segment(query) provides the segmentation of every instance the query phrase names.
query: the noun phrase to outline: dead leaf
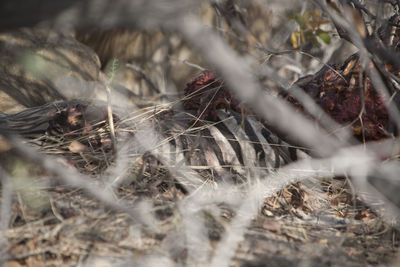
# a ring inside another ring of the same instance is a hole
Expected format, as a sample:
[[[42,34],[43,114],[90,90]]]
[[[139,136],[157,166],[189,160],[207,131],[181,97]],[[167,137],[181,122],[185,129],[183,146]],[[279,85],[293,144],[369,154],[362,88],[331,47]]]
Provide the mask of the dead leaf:
[[[279,232],[281,228],[281,223],[277,221],[271,221],[265,220],[267,221],[264,221],[262,226],[263,228],[264,229],[275,232]]]
[[[328,242],[329,244],[328,239],[324,238],[322,239],[320,239],[319,242],[320,244],[324,244],[324,245],[328,246]]]
[[[69,146],[68,148],[71,152],[75,153],[79,153],[82,152],[87,151],[88,147],[79,142],[80,141],[73,140]]]

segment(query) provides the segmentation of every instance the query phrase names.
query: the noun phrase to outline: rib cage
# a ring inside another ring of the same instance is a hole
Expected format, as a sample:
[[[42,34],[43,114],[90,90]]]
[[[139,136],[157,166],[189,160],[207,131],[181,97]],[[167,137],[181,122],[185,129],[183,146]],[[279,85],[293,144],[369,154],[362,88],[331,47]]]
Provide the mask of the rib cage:
[[[234,173],[245,177],[247,171],[262,173],[266,173],[297,159],[296,149],[285,143],[274,134],[260,122],[249,116],[243,116],[237,112],[218,110],[217,114],[218,118],[218,122],[205,122],[198,126],[193,126],[193,118],[194,113],[180,112],[164,119],[159,122],[159,131],[163,133],[170,141],[168,143],[158,147],[151,151],[156,154],[162,153],[167,156],[169,162],[180,162],[184,158],[187,165],[194,169],[203,169],[208,168],[212,170],[216,176],[223,176]]]
[[[148,151],[153,155],[161,155],[168,160],[169,164],[185,164],[196,170],[209,170],[215,175],[221,177],[232,174],[238,174],[243,177],[249,172],[267,173],[296,159],[296,149],[291,147],[280,139],[260,122],[250,116],[243,116],[239,113],[232,111],[217,110],[218,122],[202,122],[199,126],[193,123],[195,112],[179,111],[172,111],[160,116],[156,116],[151,120],[156,130],[169,141],[156,145]],[[86,105],[82,119],[97,123],[105,118],[105,106],[81,101],[54,102],[40,107],[28,109],[16,114],[1,114],[0,119],[0,132],[5,133],[17,133],[28,139],[40,139],[42,145],[47,135],[62,135],[66,128],[65,125],[59,125],[62,112],[78,105]],[[140,123],[131,121],[132,125],[127,125],[133,129],[140,129]]]

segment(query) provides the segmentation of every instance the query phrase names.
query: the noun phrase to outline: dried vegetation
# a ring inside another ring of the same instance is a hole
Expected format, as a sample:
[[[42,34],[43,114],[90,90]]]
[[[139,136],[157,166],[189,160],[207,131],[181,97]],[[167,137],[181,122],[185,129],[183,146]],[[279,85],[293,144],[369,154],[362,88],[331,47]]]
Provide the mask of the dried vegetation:
[[[191,166],[170,166],[159,157],[150,153],[144,137],[153,135],[149,128],[157,129],[157,122],[179,105],[185,83],[209,61],[202,59],[181,37],[165,31],[117,30],[96,32],[77,32],[77,39],[92,47],[99,55],[106,73],[107,62],[119,56],[119,68],[113,70],[115,77],[109,86],[124,86],[133,92],[137,110],[131,111],[116,105],[113,109],[117,144],[123,144],[136,136],[142,137],[134,142],[137,147],[115,150],[111,136],[106,104],[97,105],[90,102],[58,102],[37,108],[37,113],[29,113],[9,118],[13,126],[22,130],[23,143],[0,124],[3,136],[0,140],[1,204],[0,254],[2,262],[12,266],[117,266],[121,265],[158,266],[218,266],[221,262],[227,266],[327,266],[338,265],[355,266],[395,264],[399,240],[398,231],[387,217],[381,217],[379,210],[386,208],[377,196],[356,192],[349,177],[323,177],[284,181],[275,189],[263,190],[262,180],[251,177],[247,181],[219,182],[210,168],[196,169]],[[198,12],[238,53],[258,64],[254,69],[260,83],[275,95],[298,78],[308,73],[315,73],[337,50],[343,41],[333,34],[332,45],[322,44],[323,48],[307,43],[300,45],[301,50],[291,50],[290,35],[294,32],[295,22],[289,20],[286,12],[301,12],[300,1],[287,10],[280,1],[272,1],[269,8],[264,1],[212,1],[204,4]],[[358,105],[349,118],[343,119],[342,109],[335,107],[341,103],[336,91],[347,90],[347,80],[337,87],[341,75],[350,74],[347,68],[339,64],[314,75],[314,79],[296,83],[305,90],[325,90],[322,96],[331,97],[316,101],[328,114],[333,110],[337,111],[332,117],[339,123],[345,123],[359,140],[378,139],[389,136],[385,125],[380,124],[380,117],[371,117],[374,111],[360,115]],[[272,74],[287,80],[271,81],[266,64],[275,70]],[[200,109],[210,98],[195,103],[195,109]],[[154,142],[167,142],[162,132]],[[366,109],[377,102],[367,97]],[[359,69],[351,69],[354,74],[361,75]],[[88,108],[93,116],[87,118]],[[211,117],[214,110],[206,110]],[[214,103],[213,109],[222,108]]]

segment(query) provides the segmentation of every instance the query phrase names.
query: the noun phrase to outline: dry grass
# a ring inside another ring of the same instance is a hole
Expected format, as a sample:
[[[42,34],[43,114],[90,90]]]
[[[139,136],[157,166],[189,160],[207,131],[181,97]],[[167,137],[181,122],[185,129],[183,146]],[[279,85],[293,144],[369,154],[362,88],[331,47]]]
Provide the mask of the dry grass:
[[[26,178],[21,181],[24,186],[13,181],[12,186],[15,190],[12,199],[9,229],[3,232],[7,240],[3,252],[5,261],[12,266],[57,266],[62,264],[66,266],[101,264],[112,265],[129,263],[150,264],[154,261],[160,261],[164,264],[188,263],[190,255],[186,241],[191,236],[184,232],[191,229],[182,206],[189,196],[185,185],[181,183],[151,153],[126,155],[132,160],[115,180],[109,181],[110,170],[115,166],[114,155],[110,149],[99,148],[83,149],[71,152],[71,143],[90,144],[91,140],[110,137],[106,127],[99,127],[76,139],[69,139],[64,136],[55,138],[40,147],[41,153],[55,156],[67,167],[72,166],[86,175],[87,182],[101,188],[109,188],[116,202],[124,201],[128,209],[132,209],[139,218],[126,213],[113,210],[78,187],[62,184],[44,170],[32,165],[24,165],[25,174],[37,179]],[[310,180],[289,185],[264,201],[255,217],[247,228],[231,262],[232,266],[262,265],[267,261],[277,265],[314,264],[327,266],[331,264],[362,265],[389,262],[396,250],[399,240],[397,231],[374,212],[352,193],[347,180],[343,178]],[[200,230],[208,244],[206,248],[199,247],[194,250],[216,250],[232,220],[240,215],[237,210],[239,203],[216,202],[197,207],[192,219],[204,222],[204,229]],[[117,133],[134,134],[138,124],[154,117],[154,110],[146,109],[120,120],[116,125]],[[205,168],[200,173],[203,180],[201,187],[217,188],[223,192],[223,185],[218,185],[210,171]],[[234,186],[235,194],[246,196],[248,181]],[[119,142],[128,136],[121,134]],[[24,174],[18,166],[19,173],[15,176]]]
[[[114,152],[106,120],[82,135],[71,132],[66,136],[41,136],[29,142],[36,148],[19,144],[20,140],[0,138],[1,209],[0,214],[0,261],[11,266],[116,266],[122,265],[153,266],[266,266],[329,266],[336,265],[355,266],[396,264],[395,259],[399,244],[398,230],[374,211],[384,208],[374,195],[364,196],[368,203],[361,201],[360,195],[356,195],[348,179],[341,177],[311,177],[303,180],[276,175],[275,179],[287,179],[271,189],[266,181],[274,183],[270,178],[218,182],[209,166],[187,166],[181,163],[172,165],[160,155],[152,155],[143,138],[153,136],[152,127],[157,128],[154,118],[167,111],[178,102],[164,104],[180,93],[189,79],[202,68],[216,69],[230,87],[238,92],[255,92],[253,96],[264,96],[265,91],[273,95],[280,89],[288,89],[297,78],[316,71],[329,60],[342,63],[347,56],[348,49],[338,49],[343,42],[332,33],[332,44],[318,47],[306,43],[297,51],[290,46],[290,35],[298,25],[286,16],[313,7],[301,1],[274,1],[232,1],[241,4],[223,15],[207,3],[194,15],[178,6],[176,14],[183,17],[166,24],[163,20],[173,6],[186,1],[172,1],[170,6],[160,5],[158,1],[148,1],[154,10],[133,10],[137,17],[125,18],[133,26],[142,20],[148,22],[150,30],[124,29],[103,31],[79,38],[98,52],[106,72],[106,63],[116,56],[121,59],[111,86],[121,84],[138,95],[129,99],[125,96],[112,100],[114,105],[122,99],[130,101],[135,98],[141,109],[119,117],[115,125],[117,145],[127,144]],[[298,134],[305,142],[322,133],[296,119],[297,115],[273,105],[277,99],[273,97],[264,102],[250,101],[265,108],[260,113],[278,122],[292,121],[288,132]],[[326,148],[319,140],[335,142],[340,145],[338,140],[315,138],[310,147]],[[200,128],[192,127],[179,134],[196,135]],[[169,142],[161,133],[156,143]],[[239,23],[243,15],[246,22],[244,30]],[[116,14],[108,14],[112,20],[118,21]],[[333,151],[325,151],[327,157],[332,155]],[[207,26],[200,25],[200,17]],[[153,100],[159,100],[155,109]],[[161,31],[153,25],[164,27]],[[142,139],[134,140],[140,134]]]

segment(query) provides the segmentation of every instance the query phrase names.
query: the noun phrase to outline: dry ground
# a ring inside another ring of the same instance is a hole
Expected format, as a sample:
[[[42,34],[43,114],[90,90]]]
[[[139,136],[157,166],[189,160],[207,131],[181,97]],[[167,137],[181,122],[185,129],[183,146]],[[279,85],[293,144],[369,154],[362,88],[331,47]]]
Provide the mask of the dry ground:
[[[192,259],[187,245],[191,235],[204,238],[195,249],[206,258],[195,261],[206,266],[233,220],[241,215],[236,207],[222,202],[196,207],[192,220],[204,221],[204,229],[191,232],[182,204],[189,199],[186,190],[168,171],[151,156],[143,156],[130,165],[122,181],[114,184],[107,179],[107,166],[113,166],[113,154],[109,151],[71,151],[71,141],[55,140],[53,145],[44,146],[39,153],[52,154],[66,168],[75,168],[84,174],[88,184],[102,188],[108,186],[116,203],[124,203],[128,212],[118,211],[107,203],[103,203],[81,188],[67,185],[39,166],[28,162],[15,155],[3,139],[2,162],[12,176],[12,180],[3,184],[1,199],[3,210],[10,200],[11,211],[9,227],[3,230],[3,259],[11,266],[73,266],[77,265],[94,266],[126,264],[151,265],[157,262],[160,266],[190,263]],[[313,180],[290,185],[262,203],[258,212],[247,227],[230,263],[231,266],[343,266],[386,265],[394,261],[399,243],[398,232],[361,201],[358,196],[353,195],[347,179],[343,178]],[[207,171],[203,171],[204,186],[221,190]],[[246,184],[237,184],[227,190],[235,188],[238,199],[246,195]],[[8,193],[11,187],[15,190],[11,197]],[[382,208],[377,201],[375,209]]]
[[[38,159],[43,154],[54,156],[61,172],[73,168],[85,176],[79,177],[86,186],[70,185],[42,164],[25,159],[6,140],[0,139],[0,163],[9,174],[8,180],[2,168],[3,183],[1,187],[0,256],[3,263],[13,266],[180,266],[195,264],[208,267],[211,257],[218,258],[225,235],[234,220],[243,216],[238,210],[240,203],[227,204],[222,202],[208,205],[194,205],[189,216],[184,209],[191,199],[182,184],[163,166],[149,156],[130,163],[122,176],[112,175],[106,171],[115,165],[114,156],[110,151],[98,149],[94,152],[71,148],[70,143],[57,140],[35,152]],[[386,221],[371,209],[382,209],[380,201],[371,201],[375,206],[371,207],[362,202],[359,196],[353,194],[348,179],[336,178],[292,184],[260,203],[257,215],[249,218],[250,222],[242,235],[238,235],[239,246],[230,251],[233,255],[229,266],[337,266],[400,265],[399,234],[390,221]],[[274,1],[276,10],[256,5],[246,6],[247,0],[238,15],[245,14],[251,34],[240,36],[240,29],[231,29],[227,22],[212,9],[205,9],[202,15],[238,53],[252,59],[260,65],[272,66],[288,85],[304,74],[315,73],[327,59],[342,63],[353,51],[341,45],[337,37],[332,35],[332,45],[318,48],[306,44],[302,53],[291,51],[280,54],[279,50],[290,48],[290,35],[296,28],[295,22],[288,19],[280,1]],[[124,42],[136,44],[128,49],[124,44],[104,41],[96,48],[90,40],[97,44],[97,38],[86,40],[99,55],[104,69],[115,44],[127,61],[137,64],[139,71],[123,67],[115,76],[128,76],[129,82],[117,81],[135,93],[165,100],[170,94],[182,89],[191,75],[198,72],[189,61],[204,65],[199,55],[192,52],[185,42],[164,32],[152,35],[147,32],[123,37]],[[210,188],[210,194],[224,188],[203,171],[204,184],[192,191],[201,193],[204,187]],[[237,201],[246,196],[248,184],[227,185],[227,192],[235,191]],[[103,189],[112,197],[112,201],[100,201],[95,192],[90,191],[90,187]],[[10,112],[21,109],[0,96],[1,105]],[[161,94],[155,94],[146,78],[151,77]],[[276,88],[276,83],[266,78],[263,85],[268,88]],[[258,47],[259,44],[272,48],[273,52],[266,52]],[[301,12],[301,1],[297,1],[296,12]],[[154,103],[141,103],[148,107]]]

